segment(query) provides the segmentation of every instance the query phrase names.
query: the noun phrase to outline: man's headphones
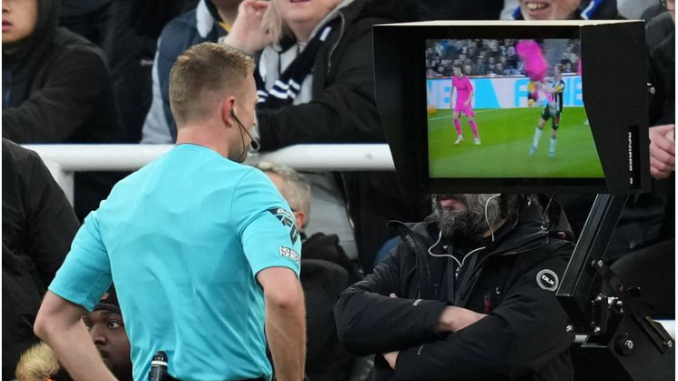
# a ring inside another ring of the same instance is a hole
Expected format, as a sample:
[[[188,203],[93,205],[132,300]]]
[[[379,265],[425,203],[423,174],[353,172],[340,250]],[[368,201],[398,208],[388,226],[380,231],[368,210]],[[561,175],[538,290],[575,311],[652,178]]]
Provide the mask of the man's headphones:
[[[231,116],[235,118],[237,118],[236,114],[233,108],[230,110],[230,112]]]

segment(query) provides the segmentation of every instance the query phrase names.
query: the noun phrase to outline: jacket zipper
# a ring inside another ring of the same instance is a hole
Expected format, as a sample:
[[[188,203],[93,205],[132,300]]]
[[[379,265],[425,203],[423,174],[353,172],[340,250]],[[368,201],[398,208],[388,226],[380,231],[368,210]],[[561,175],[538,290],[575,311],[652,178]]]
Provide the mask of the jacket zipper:
[[[341,21],[341,25],[339,37],[334,45],[330,51],[328,59],[328,66],[327,73],[329,76],[329,74],[331,70],[332,63],[331,59],[334,52],[343,37],[345,24],[345,18],[342,12],[340,10],[339,15]]]

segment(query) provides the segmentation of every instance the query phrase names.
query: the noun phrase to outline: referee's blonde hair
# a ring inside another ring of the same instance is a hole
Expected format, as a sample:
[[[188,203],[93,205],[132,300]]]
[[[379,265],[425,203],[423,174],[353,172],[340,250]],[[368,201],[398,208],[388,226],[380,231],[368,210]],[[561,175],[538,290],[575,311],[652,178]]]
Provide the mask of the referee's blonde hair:
[[[187,122],[199,122],[210,116],[214,109],[214,93],[220,96],[239,95],[245,88],[248,77],[252,75],[255,67],[253,59],[239,50],[216,43],[206,42],[194,46],[188,49],[178,57],[170,72],[169,94],[170,98],[170,106],[178,127]]]

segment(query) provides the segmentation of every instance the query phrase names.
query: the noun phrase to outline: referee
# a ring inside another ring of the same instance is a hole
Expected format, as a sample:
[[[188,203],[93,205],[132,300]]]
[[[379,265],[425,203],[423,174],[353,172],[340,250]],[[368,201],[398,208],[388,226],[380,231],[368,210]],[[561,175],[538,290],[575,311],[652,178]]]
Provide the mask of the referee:
[[[299,275],[301,240],[289,207],[266,175],[254,168],[242,165],[251,141],[250,132],[256,123],[255,108],[257,101],[252,59],[237,51],[211,42],[193,46],[179,57],[172,69],[170,79],[170,104],[178,129],[176,146],[168,153],[118,183],[100,207],[89,215],[74,239],[70,253],[50,286],[35,323],[35,333],[50,345],[75,380],[116,380],[101,360],[80,317],[91,310],[114,281],[131,346],[134,381],[146,380],[152,357],[159,350],[167,353],[170,377],[185,381],[247,380],[252,379],[271,380],[273,373],[265,352],[268,343],[272,355],[277,381],[304,379],[305,337],[304,304]]]

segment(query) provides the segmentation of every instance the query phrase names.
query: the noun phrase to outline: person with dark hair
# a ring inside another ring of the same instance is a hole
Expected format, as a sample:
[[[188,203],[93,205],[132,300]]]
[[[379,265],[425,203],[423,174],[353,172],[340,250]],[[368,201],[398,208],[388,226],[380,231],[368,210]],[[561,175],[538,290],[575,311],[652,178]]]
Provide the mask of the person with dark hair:
[[[35,331],[55,352],[75,380],[114,381],[79,320],[85,311],[91,311],[114,281],[121,310],[130,317],[125,323],[131,345],[134,380],[147,378],[154,355],[161,350],[167,353],[169,375],[180,380],[270,380],[274,371],[266,355],[267,343],[272,355],[276,377],[280,381],[303,379],[306,340],[303,292],[298,278],[301,246],[297,227],[288,205],[265,174],[244,164],[256,120],[255,109],[257,98],[252,59],[237,50],[213,43],[203,43],[189,49],[177,59],[170,74],[170,102],[178,128],[177,144],[171,151],[119,182],[99,209],[90,214],[75,238],[70,252],[49,288],[36,319]]]
[[[82,319],[90,334],[92,340],[106,365],[118,381],[133,381],[132,374],[132,364],[130,354],[130,343],[126,333],[122,315],[113,285],[104,295],[101,301],[96,305],[91,313],[84,315]],[[23,353],[16,369],[17,381],[71,381],[72,379],[66,370],[60,365],[54,352],[47,344],[41,342]]]
[[[7,0],[2,3],[3,31],[2,35],[3,67],[3,87],[2,136],[18,144],[33,143],[112,143],[118,141],[120,130],[119,118],[113,96],[109,74],[102,51],[87,40],[63,28],[57,28],[59,0]],[[75,208],[78,216],[83,219],[88,212],[96,208],[109,192],[114,180],[111,176],[95,173],[75,173]]]
[[[476,75],[486,75],[487,73],[487,66],[486,64],[483,56],[479,56],[477,59],[477,62],[475,67],[475,71]]]
[[[469,76],[473,75],[473,66],[469,63],[464,65],[464,75]]]
[[[118,381],[133,381],[132,366],[130,354],[130,343],[125,330],[125,325],[115,289],[112,285],[91,313],[83,316],[83,320],[89,331],[92,340],[107,367],[111,371]]]
[[[42,299],[56,272],[62,264],[80,224],[64,193],[52,177],[46,166],[35,152],[23,148],[3,138],[2,143],[2,283],[3,290],[2,297],[3,318],[2,323],[2,380],[13,380],[15,366],[21,353],[39,340],[33,333],[33,325]]]
[[[454,144],[457,145],[464,141],[460,119],[461,112],[465,113],[473,132],[475,145],[480,145],[481,141],[479,137],[478,127],[475,121],[475,114],[472,107],[472,103],[474,95],[474,89],[469,78],[463,74],[461,65],[453,65],[454,75],[452,78],[452,83],[450,97],[450,107],[453,111],[453,121],[458,135]],[[456,98],[452,98],[455,89],[457,93]],[[452,103],[452,99],[456,99],[453,107]]]
[[[398,222],[392,224],[400,233],[402,241],[365,279],[344,291],[334,308],[340,340],[355,355],[375,354],[375,380],[543,380],[572,380],[573,372],[568,350],[574,339],[574,333],[567,333],[568,317],[554,296],[574,248],[572,242],[558,238],[568,229],[561,221],[564,230],[552,231],[543,228],[543,212],[536,198],[509,194],[442,194],[433,196],[434,214],[419,224],[408,225]]]

